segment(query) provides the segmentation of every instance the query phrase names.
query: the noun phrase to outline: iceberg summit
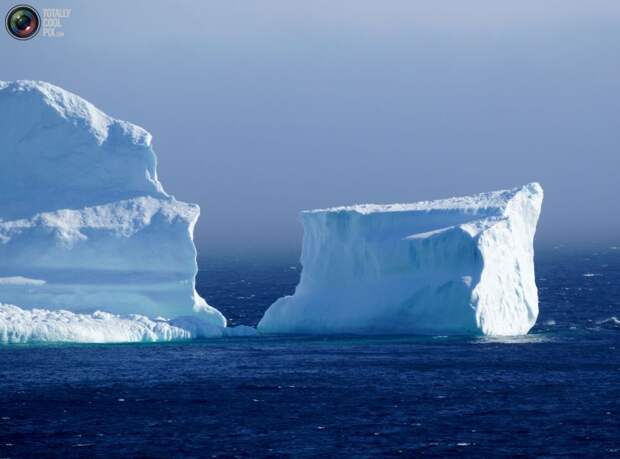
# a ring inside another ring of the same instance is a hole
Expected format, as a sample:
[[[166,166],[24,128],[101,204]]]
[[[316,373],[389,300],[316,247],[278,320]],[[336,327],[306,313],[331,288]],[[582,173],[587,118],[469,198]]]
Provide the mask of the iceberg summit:
[[[522,187],[463,197],[409,204],[379,205],[360,205],[301,212],[304,235],[301,262],[303,268],[300,281],[294,294],[277,300],[267,311],[258,326],[259,332],[278,334],[433,334],[509,336],[527,334],[538,317],[538,296],[534,273],[533,241],[543,199],[543,190],[537,182]]]
[[[157,177],[155,155],[151,147],[151,135],[140,127],[110,117],[76,95],[42,81],[0,82],[0,342],[51,341],[125,341],[171,339],[200,336],[222,336],[227,322],[221,313],[207,304],[194,289],[197,267],[193,231],[199,215],[199,206],[178,201],[165,192]]]

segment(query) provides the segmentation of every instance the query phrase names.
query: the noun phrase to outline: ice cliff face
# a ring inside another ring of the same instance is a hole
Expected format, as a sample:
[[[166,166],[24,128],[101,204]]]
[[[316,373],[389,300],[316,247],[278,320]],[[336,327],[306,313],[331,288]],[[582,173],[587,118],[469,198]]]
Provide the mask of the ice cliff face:
[[[520,188],[436,201],[394,205],[363,205],[302,212],[301,216],[304,232],[301,279],[294,295],[279,299],[267,311],[258,326],[259,331],[267,333],[395,333],[517,335],[527,333],[534,324],[538,314],[538,298],[534,275],[533,240],[543,198],[543,190],[539,184],[532,183]]]
[[[197,205],[180,202],[166,193],[157,178],[155,155],[151,147],[151,135],[137,126],[111,118],[78,96],[42,81],[0,82],[0,303],[15,304],[25,308],[42,307],[53,310],[66,309],[79,313],[91,313],[100,309],[113,314],[138,314],[167,317],[195,316],[211,327],[226,327],[226,321],[219,311],[209,306],[195,291],[196,251],[193,241],[193,229],[200,213]]]

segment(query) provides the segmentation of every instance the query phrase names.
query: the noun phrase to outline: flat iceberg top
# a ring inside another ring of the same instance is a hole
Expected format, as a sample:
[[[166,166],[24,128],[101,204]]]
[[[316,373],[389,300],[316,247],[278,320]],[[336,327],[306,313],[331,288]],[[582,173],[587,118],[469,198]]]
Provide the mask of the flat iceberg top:
[[[460,210],[470,213],[475,213],[479,212],[491,214],[502,215],[510,202],[518,193],[523,192],[534,195],[542,194],[542,188],[539,183],[533,182],[523,186],[515,188],[481,193],[473,195],[428,201],[421,201],[413,203],[378,204],[363,204],[302,211],[302,214],[354,213],[365,215],[377,213],[398,212],[426,212],[436,210]]]
[[[181,202],[171,199],[158,199],[147,196],[143,197],[75,210],[71,209],[65,209],[37,214],[28,219],[21,219],[13,221],[0,221],[0,242],[8,242],[13,234],[32,228],[45,228],[47,232],[56,232],[57,238],[69,243],[74,239],[82,239],[86,237],[81,231],[94,229],[111,231],[120,236],[130,237],[150,224],[156,215],[162,216],[167,224],[179,219],[183,221],[188,225],[190,233],[199,215],[198,205]]]

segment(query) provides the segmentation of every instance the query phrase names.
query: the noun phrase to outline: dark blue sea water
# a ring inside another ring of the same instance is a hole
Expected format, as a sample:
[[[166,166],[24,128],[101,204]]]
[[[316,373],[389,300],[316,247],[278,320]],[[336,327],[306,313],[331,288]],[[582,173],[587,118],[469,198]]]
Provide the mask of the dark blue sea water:
[[[538,324],[529,336],[516,339],[421,337],[240,338],[165,344],[17,346],[0,348],[0,457],[297,457],[456,456],[589,457],[620,456],[620,323],[612,318],[620,318],[620,249],[574,250],[562,248],[537,253],[537,268],[541,313]],[[219,259],[202,264],[198,289],[235,324],[255,324],[273,299],[293,291],[300,271],[294,259]]]

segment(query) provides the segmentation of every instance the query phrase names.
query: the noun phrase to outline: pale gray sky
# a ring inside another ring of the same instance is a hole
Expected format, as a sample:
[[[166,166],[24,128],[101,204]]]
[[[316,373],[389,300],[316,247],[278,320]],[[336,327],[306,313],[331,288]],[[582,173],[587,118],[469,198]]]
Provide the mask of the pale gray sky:
[[[542,245],[572,242],[617,241],[620,235],[619,174],[620,115],[620,1],[611,1],[378,1],[361,0],[315,1],[267,0],[87,2],[56,0],[32,2],[35,7],[72,8],[62,40],[40,37],[22,43],[0,33],[0,79],[41,79],[57,84],[86,98],[113,116],[139,124],[152,132],[160,164],[159,175],[167,190],[183,200],[200,203],[204,214],[197,229],[198,244],[210,251],[290,249],[298,247],[302,233],[296,216],[300,209],[364,202],[405,202],[511,187],[537,179],[547,192],[537,241]]]

